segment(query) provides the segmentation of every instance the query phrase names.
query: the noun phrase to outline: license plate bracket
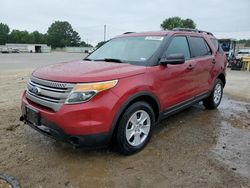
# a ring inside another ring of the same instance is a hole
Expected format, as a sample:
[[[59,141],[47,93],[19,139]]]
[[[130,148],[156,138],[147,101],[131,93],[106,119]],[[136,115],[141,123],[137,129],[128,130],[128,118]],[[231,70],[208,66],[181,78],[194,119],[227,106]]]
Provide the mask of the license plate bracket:
[[[33,124],[39,126],[40,124],[40,116],[39,112],[35,109],[32,108],[28,106],[26,106],[26,117],[27,121],[28,121]]]

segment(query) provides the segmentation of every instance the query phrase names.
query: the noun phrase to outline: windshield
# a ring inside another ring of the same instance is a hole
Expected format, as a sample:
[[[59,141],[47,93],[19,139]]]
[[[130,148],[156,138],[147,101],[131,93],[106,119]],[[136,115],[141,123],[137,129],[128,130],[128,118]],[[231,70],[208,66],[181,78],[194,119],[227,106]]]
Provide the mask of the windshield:
[[[149,59],[159,47],[163,40],[163,36],[147,36],[143,37],[128,37],[116,38],[111,40],[92,53],[92,54],[87,57],[87,59],[96,61],[99,60],[106,60],[104,59],[117,60],[114,62],[141,62],[141,64]]]

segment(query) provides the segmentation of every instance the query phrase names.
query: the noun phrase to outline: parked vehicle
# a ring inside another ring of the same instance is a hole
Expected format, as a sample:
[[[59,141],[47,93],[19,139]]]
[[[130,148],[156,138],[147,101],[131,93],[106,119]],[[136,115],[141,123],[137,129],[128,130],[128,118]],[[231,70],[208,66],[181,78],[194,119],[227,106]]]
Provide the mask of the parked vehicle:
[[[233,59],[232,59],[229,61],[231,69],[232,70],[241,70],[241,69],[243,65],[243,63],[241,59],[237,59],[235,58]]]
[[[250,56],[250,49],[241,49],[243,50],[239,50],[236,56],[237,61],[238,60],[242,60],[243,57],[247,57]]]
[[[1,53],[5,54],[10,53],[9,49],[7,47],[3,47],[1,50]]]
[[[209,109],[216,109],[220,103],[226,82],[225,75],[227,60],[217,40],[211,33],[197,30],[179,28],[169,31],[134,33],[124,34],[112,39],[81,61],[56,64],[34,70],[22,98],[22,114],[21,119],[38,131],[48,136],[68,142],[75,146],[95,147],[111,144],[116,144],[122,154],[132,154],[139,151],[145,147],[151,138],[155,126],[159,121],[202,100],[205,107]]]
[[[2,47],[4,48],[1,48],[0,52],[1,50],[1,53],[19,53],[20,52],[19,49],[14,49],[6,47]]]
[[[233,57],[229,59],[228,67],[231,67],[231,70],[241,70],[243,66],[243,62],[242,59],[243,57],[247,57],[250,56],[250,50],[246,49],[242,49],[244,50],[239,50],[239,51],[236,56],[233,56]]]
[[[236,47],[236,40],[234,39],[219,39],[219,44],[220,42],[221,47],[225,53],[228,59],[229,60],[233,59],[235,55]]]
[[[12,53],[20,53],[19,49],[15,48],[11,48],[8,50]]]

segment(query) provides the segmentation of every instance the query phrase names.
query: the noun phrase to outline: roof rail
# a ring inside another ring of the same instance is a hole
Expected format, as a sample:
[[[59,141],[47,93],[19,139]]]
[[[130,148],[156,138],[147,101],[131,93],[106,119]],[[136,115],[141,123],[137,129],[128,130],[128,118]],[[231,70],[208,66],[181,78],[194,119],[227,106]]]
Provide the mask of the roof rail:
[[[122,34],[129,34],[134,33],[136,32],[125,32]]]
[[[196,29],[184,28],[175,28],[171,30],[174,31],[184,31],[191,32],[206,33],[208,35],[212,35],[212,36],[214,35],[210,32],[200,30]]]

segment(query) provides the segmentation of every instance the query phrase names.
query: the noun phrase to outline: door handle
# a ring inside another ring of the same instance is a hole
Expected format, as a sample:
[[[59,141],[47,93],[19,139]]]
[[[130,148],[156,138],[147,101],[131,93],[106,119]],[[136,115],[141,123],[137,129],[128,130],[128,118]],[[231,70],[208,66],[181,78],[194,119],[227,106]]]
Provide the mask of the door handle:
[[[214,58],[212,61],[212,64],[216,64],[216,60]]]
[[[195,67],[191,64],[189,64],[187,68],[187,70],[193,70],[194,68]]]

